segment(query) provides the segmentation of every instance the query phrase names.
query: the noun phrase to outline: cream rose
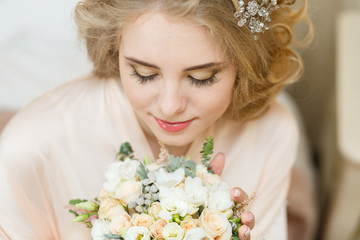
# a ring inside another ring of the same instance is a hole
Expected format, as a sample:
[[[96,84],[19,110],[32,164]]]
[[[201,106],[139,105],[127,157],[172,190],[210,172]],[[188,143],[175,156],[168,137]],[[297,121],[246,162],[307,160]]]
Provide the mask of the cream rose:
[[[230,224],[224,213],[216,209],[204,209],[199,219],[199,224],[205,231],[210,237],[218,239],[231,239],[229,238],[225,238],[223,237],[228,236],[230,230],[230,237],[232,229]]]
[[[142,192],[142,186],[141,182],[133,181],[135,180],[132,180],[128,181],[124,181],[120,182],[116,188],[114,198],[120,199],[126,206],[130,201],[135,201]]]
[[[164,239],[163,234],[163,229],[167,224],[167,222],[163,219],[158,219],[150,228],[150,232],[152,237],[161,240],[159,239]]]
[[[142,213],[144,214],[134,214],[132,217],[132,224],[135,226],[140,226],[150,228],[150,226],[154,224],[155,220],[154,217],[147,215],[149,214]]]
[[[166,225],[163,229],[163,236],[165,240],[182,240],[184,235],[184,231],[178,224],[173,222]]]
[[[116,199],[110,198],[106,198],[101,202],[98,214],[100,219],[106,219],[111,221],[113,216],[117,214],[116,213],[120,211],[124,211],[124,207],[122,206],[120,201]]]
[[[156,219],[160,218],[159,217],[159,213],[162,209],[160,202],[156,202],[152,203],[148,210],[148,214],[151,216],[152,216]]]
[[[183,240],[203,240],[206,236],[206,235],[205,231],[201,228],[200,227],[198,228],[193,228],[186,232],[185,236]],[[228,240],[231,238],[226,239]]]

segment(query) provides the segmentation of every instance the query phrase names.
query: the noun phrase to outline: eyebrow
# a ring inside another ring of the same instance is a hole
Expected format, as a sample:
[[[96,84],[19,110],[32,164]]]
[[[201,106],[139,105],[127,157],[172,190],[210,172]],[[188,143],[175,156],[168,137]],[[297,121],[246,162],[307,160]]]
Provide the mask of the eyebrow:
[[[204,69],[215,67],[219,67],[225,64],[223,63],[225,62],[209,62],[211,63],[207,63],[194,66],[189,67],[183,70],[184,71],[191,71],[195,70]],[[141,65],[152,68],[160,70],[160,69],[161,68],[156,65],[140,60],[130,57],[123,57],[126,59],[130,61],[138,64]]]

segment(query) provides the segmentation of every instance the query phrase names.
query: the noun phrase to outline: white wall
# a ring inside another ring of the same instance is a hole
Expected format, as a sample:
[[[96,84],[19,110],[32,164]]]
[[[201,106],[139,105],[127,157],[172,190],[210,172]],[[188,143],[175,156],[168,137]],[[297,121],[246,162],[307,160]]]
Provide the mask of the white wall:
[[[0,0],[0,109],[12,109],[16,110],[22,107],[45,91],[61,83],[83,75],[89,73],[91,66],[87,58],[84,46],[78,43],[75,25],[72,19],[72,11],[76,4],[77,0]]]

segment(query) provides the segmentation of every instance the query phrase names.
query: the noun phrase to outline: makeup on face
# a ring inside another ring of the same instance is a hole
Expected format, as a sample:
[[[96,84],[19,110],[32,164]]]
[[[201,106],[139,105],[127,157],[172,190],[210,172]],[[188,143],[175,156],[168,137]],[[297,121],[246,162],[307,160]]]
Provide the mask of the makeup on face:
[[[157,117],[154,117],[159,126],[164,130],[168,132],[178,132],[184,129],[190,125],[194,119],[189,120],[185,121],[174,122],[170,122],[156,118]]]

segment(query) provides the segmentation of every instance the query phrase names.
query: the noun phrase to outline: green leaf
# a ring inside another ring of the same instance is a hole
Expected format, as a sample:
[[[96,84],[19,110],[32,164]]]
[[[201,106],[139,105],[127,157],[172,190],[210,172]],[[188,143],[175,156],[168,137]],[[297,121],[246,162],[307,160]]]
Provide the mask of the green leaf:
[[[77,212],[73,210],[70,209],[69,212],[75,215],[76,217],[79,216]]]
[[[147,168],[146,168],[142,162],[141,161],[137,170],[137,174],[139,175],[142,180],[146,179],[148,178],[147,173],[149,172]]]
[[[186,175],[192,177],[196,177],[196,163],[190,160],[188,161],[186,161],[183,165],[185,172]]]
[[[117,155],[118,156],[120,161],[124,161],[127,158],[134,159],[134,156],[132,155],[133,151],[131,146],[129,142],[127,142],[123,143],[120,147],[120,149]]]
[[[214,147],[213,140],[214,140],[212,136],[209,137],[204,139],[207,141],[203,144],[203,148],[201,152],[199,152],[203,154],[201,155],[202,159],[202,163],[205,167],[209,168],[209,162],[211,158],[209,155],[213,154],[213,145]]]
[[[168,168],[168,170],[169,172],[173,172],[180,168],[181,164],[180,163],[180,158],[178,157],[175,158],[172,154],[169,159]]]
[[[120,236],[122,235],[114,234],[105,234],[104,237],[108,239],[124,239]]]

